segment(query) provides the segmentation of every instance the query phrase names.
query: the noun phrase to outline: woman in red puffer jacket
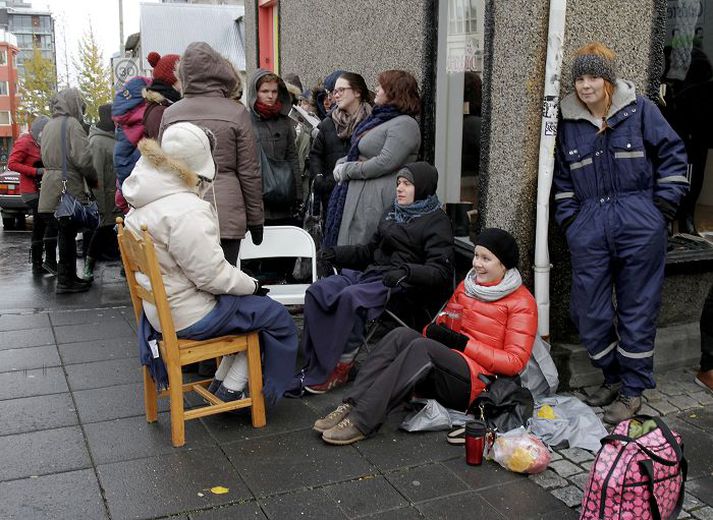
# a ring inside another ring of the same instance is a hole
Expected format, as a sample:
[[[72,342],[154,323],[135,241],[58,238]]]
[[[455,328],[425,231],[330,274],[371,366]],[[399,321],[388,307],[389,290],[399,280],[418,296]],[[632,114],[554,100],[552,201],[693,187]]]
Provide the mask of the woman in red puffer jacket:
[[[404,327],[393,330],[382,339],[362,366],[354,384],[339,407],[315,423],[314,428],[326,443],[341,445],[350,444],[377,430],[384,420],[389,410],[416,390],[420,396],[435,399],[444,406],[465,411],[485,386],[478,378],[479,374],[512,376],[521,372],[529,359],[537,330],[537,306],[531,293],[524,287],[517,267],[519,254],[516,242],[510,234],[500,229],[490,228],[483,231],[476,240],[473,268],[456,290],[449,302],[463,306],[460,332],[447,328],[445,316],[425,328],[425,338],[413,330]]]

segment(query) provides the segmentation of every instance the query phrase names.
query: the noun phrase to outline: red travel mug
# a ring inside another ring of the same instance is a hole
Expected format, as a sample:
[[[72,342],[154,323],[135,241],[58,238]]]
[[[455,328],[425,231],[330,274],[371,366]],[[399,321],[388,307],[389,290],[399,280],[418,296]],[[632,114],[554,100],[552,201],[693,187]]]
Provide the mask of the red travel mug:
[[[484,445],[486,430],[486,424],[482,421],[469,421],[465,427],[465,437],[466,459],[467,464],[472,465],[481,465],[483,457]]]

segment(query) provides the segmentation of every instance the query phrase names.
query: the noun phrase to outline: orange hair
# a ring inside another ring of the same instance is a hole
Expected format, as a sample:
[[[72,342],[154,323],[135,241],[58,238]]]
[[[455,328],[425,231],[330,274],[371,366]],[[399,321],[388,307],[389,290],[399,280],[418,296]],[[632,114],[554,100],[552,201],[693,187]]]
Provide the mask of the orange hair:
[[[595,41],[580,47],[575,53],[575,57],[585,55],[597,55],[608,61],[613,63],[616,57],[616,53],[601,42]],[[615,89],[615,85],[605,79],[604,82],[604,94],[606,105],[606,110],[605,114],[608,114],[612,104]],[[605,116],[603,119],[603,125],[599,132],[602,133],[609,127]]]

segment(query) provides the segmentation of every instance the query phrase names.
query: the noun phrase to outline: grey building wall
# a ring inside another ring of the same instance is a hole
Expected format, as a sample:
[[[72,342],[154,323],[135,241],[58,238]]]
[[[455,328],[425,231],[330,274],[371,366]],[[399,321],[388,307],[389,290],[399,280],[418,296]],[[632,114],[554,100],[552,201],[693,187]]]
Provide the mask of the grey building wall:
[[[258,59],[257,54],[258,31],[257,30],[257,0],[245,0],[244,4],[245,10],[244,16],[245,28],[245,45],[246,67],[246,73],[249,78],[255,72]]]

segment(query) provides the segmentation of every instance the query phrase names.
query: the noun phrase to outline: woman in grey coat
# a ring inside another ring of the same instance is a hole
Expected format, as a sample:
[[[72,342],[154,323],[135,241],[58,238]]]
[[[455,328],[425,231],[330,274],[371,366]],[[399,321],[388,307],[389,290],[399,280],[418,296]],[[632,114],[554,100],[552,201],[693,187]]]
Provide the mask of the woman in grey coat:
[[[288,161],[292,172],[294,200],[281,204],[270,204],[265,200],[265,225],[300,225],[292,216],[302,200],[301,175],[295,141],[296,137],[294,126],[288,116],[292,106],[290,95],[282,79],[265,69],[258,69],[251,79],[248,90],[247,104],[252,114],[253,126],[258,143],[269,159],[277,161]]]
[[[76,88],[68,88],[56,93],[51,102],[52,118],[45,127],[41,136],[41,146],[42,160],[45,170],[41,186],[38,212],[43,213],[54,213],[59,204],[63,186],[63,156],[66,152],[67,181],[66,186],[68,191],[82,202],[87,202],[87,185],[93,188],[97,187],[97,176],[92,164],[92,157],[89,147],[88,138],[82,123],[85,107],[80,91]],[[58,273],[56,293],[82,292],[89,289],[91,282],[79,278],[76,273],[76,235],[78,230],[68,217],[58,219],[59,230],[58,237],[59,252]],[[65,151],[62,146],[62,128],[65,120]]]
[[[420,99],[416,80],[410,73],[400,70],[387,70],[379,75],[374,108],[370,117],[361,122],[352,134],[349,154],[338,162],[333,171],[334,178],[339,183],[332,193],[329,204],[323,247],[365,244],[376,231],[380,217],[393,202],[395,196],[396,172],[405,164],[416,160],[421,141],[419,125],[414,118],[420,111]]]

